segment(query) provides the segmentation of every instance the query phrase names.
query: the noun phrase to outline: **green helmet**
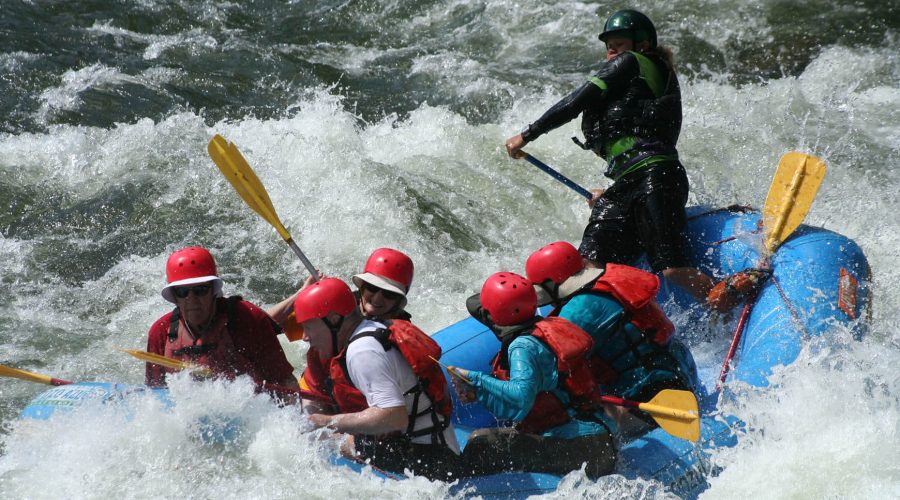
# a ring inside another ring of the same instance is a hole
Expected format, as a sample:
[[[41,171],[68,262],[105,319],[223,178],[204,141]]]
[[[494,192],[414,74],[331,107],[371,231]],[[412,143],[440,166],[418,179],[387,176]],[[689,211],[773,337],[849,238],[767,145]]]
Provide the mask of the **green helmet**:
[[[649,41],[652,48],[657,48],[657,35],[655,27],[648,17],[639,11],[627,9],[618,11],[612,14],[606,22],[603,31],[598,38],[605,42],[607,38],[614,35],[629,38],[636,42],[645,41]]]

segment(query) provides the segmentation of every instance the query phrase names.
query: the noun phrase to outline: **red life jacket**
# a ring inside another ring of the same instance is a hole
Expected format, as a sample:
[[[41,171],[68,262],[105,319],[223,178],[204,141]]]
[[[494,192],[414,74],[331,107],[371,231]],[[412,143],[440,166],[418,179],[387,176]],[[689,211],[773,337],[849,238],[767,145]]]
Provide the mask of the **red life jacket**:
[[[569,406],[583,410],[586,402],[599,401],[598,387],[586,359],[594,347],[594,341],[585,331],[567,320],[557,317],[548,317],[538,321],[530,335],[540,340],[549,347],[556,357],[559,380],[558,387],[569,394],[571,401]],[[537,396],[531,410],[522,421],[517,424],[517,429],[526,433],[539,434],[546,430],[568,422],[571,418],[567,411],[567,407],[552,391],[542,391]],[[503,360],[508,359],[499,352],[492,362],[492,377],[506,381],[510,380],[508,362],[502,367]]]
[[[608,263],[604,273],[594,283],[592,291],[607,293],[611,295],[622,305],[626,312],[628,320],[651,341],[661,346],[666,346],[675,332],[675,327],[655,301],[660,285],[659,279],[656,275],[630,266]]]
[[[634,361],[647,367],[658,366],[664,368],[670,365],[671,358],[665,349],[675,332],[675,327],[655,301],[660,285],[658,277],[651,273],[626,265],[607,263],[604,273],[595,282],[590,291],[609,294],[620,303],[625,311],[624,320],[631,323],[640,332],[641,338],[635,339],[622,338],[626,345],[626,349],[611,357],[595,355],[590,358],[590,368],[596,381],[602,385],[614,384],[621,374],[610,365],[624,356],[634,355]],[[641,344],[653,347],[648,349],[639,348]],[[559,308],[552,313],[559,314]]]
[[[216,374],[231,379],[238,375],[248,374],[258,382],[258,377],[248,359],[239,353],[235,347],[232,337],[241,297],[235,296],[224,300],[218,300],[217,307],[225,306],[225,311],[217,310],[209,328],[205,330],[200,338],[194,338],[181,319],[180,311],[176,308],[171,315],[169,332],[164,351],[165,357],[207,366]]]
[[[320,359],[318,352],[314,349],[309,349],[306,356],[307,362],[306,367],[302,375],[300,385],[302,390],[306,390],[313,394],[316,401],[324,401],[331,400],[334,405],[331,394],[328,389],[328,362]]]
[[[387,330],[382,328],[353,337],[350,342],[369,336],[379,341],[386,351],[396,346],[418,379],[418,383],[403,394],[414,394],[412,409],[405,435],[411,438],[431,435],[433,443],[446,444],[442,432],[449,426],[452,403],[448,390],[447,381],[439,365],[434,359],[440,359],[442,349],[434,340],[410,322],[401,320],[393,320]],[[339,355],[331,359],[329,367],[330,383],[326,380],[325,384],[341,413],[351,413],[361,411],[368,407],[365,397],[352,383],[346,368],[346,347]],[[431,415],[432,426],[420,429],[415,429],[416,420],[423,415]],[[424,394],[431,400],[431,404],[423,410],[419,410],[420,397]]]

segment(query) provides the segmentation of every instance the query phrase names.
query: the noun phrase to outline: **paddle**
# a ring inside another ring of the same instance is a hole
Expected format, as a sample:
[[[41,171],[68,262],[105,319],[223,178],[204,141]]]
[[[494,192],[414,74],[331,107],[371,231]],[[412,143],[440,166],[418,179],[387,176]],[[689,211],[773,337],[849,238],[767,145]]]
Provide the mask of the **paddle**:
[[[67,385],[72,384],[73,382],[55,378],[48,376],[25,371],[0,364],[0,376],[15,378],[56,386]]]
[[[213,373],[209,368],[180,360],[166,357],[165,356],[144,351],[132,349],[120,349],[118,349],[140,360],[168,368],[180,370],[190,370],[196,372],[202,376],[211,376]]]
[[[276,212],[265,188],[253,170],[235,145],[226,141],[221,135],[215,135],[208,144],[208,153],[222,173],[245,202],[252,209],[277,230],[280,235],[300,259],[314,279],[318,281],[320,277],[314,266],[296,244],[287,230],[281,222]]]
[[[771,258],[776,249],[788,238],[804,219],[809,210],[824,177],[826,170],[824,162],[816,157],[797,152],[789,152],[782,156],[768,193],[763,211],[764,233],[764,250],[757,267],[769,268]],[[740,317],[730,346],[722,367],[716,389],[726,380],[729,371],[745,326],[758,296],[758,292],[747,301]]]
[[[212,375],[212,371],[207,367],[163,356],[145,351],[130,349],[119,349],[138,359],[169,368],[181,370],[184,369],[192,370],[204,376],[208,376]],[[277,384],[265,383],[261,385],[265,390],[285,394],[299,394],[302,398],[319,401],[330,404],[334,403],[330,398],[299,388],[288,387]]]
[[[455,367],[447,365],[432,356],[429,355],[429,358],[433,360],[436,363],[443,367],[451,374],[459,378],[467,384],[471,385],[471,381],[467,378]]]
[[[671,435],[679,438],[696,442],[700,436],[700,425],[698,403],[696,397],[692,392],[684,390],[664,389],[648,402],[644,403],[626,400],[618,397],[605,395],[599,397],[605,403],[632,408],[636,408],[646,412],[651,415],[656,423],[665,431]]]
[[[590,201],[593,197],[592,193],[567,177],[563,174],[523,151],[519,151],[520,158],[523,158],[533,165],[545,172]]]

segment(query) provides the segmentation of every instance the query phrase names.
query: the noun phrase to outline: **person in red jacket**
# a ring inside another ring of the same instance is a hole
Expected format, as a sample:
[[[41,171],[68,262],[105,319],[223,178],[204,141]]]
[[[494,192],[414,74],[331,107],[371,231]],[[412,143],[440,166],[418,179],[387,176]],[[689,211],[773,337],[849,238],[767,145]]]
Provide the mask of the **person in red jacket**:
[[[150,329],[147,347],[148,352],[209,367],[215,375],[230,379],[242,375],[249,375],[261,387],[266,384],[291,388],[298,387],[293,375],[293,367],[287,360],[277,338],[279,327],[262,309],[236,296],[223,298],[223,281],[218,277],[215,261],[209,251],[200,247],[187,247],[174,252],[166,262],[167,282],[161,293],[164,299],[176,305],[174,309],[154,322]],[[146,368],[146,384],[150,386],[164,386],[166,373],[176,370],[149,363]]]

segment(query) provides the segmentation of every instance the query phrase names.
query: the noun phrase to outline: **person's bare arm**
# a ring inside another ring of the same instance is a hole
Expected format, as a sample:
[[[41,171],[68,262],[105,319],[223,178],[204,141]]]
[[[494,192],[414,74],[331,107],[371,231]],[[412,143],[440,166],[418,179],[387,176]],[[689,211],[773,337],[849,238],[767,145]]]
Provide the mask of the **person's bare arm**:
[[[408,417],[405,405],[400,407],[386,408],[370,407],[360,412],[335,415],[314,414],[309,417],[311,422],[317,427],[327,427],[341,433],[371,435],[379,435],[406,430],[408,423]]]
[[[281,326],[284,322],[293,310],[294,304],[298,293],[315,282],[312,276],[309,276],[299,290],[290,296],[282,300],[282,301],[266,310],[267,314],[277,323]],[[321,276],[321,272],[317,271]]]

